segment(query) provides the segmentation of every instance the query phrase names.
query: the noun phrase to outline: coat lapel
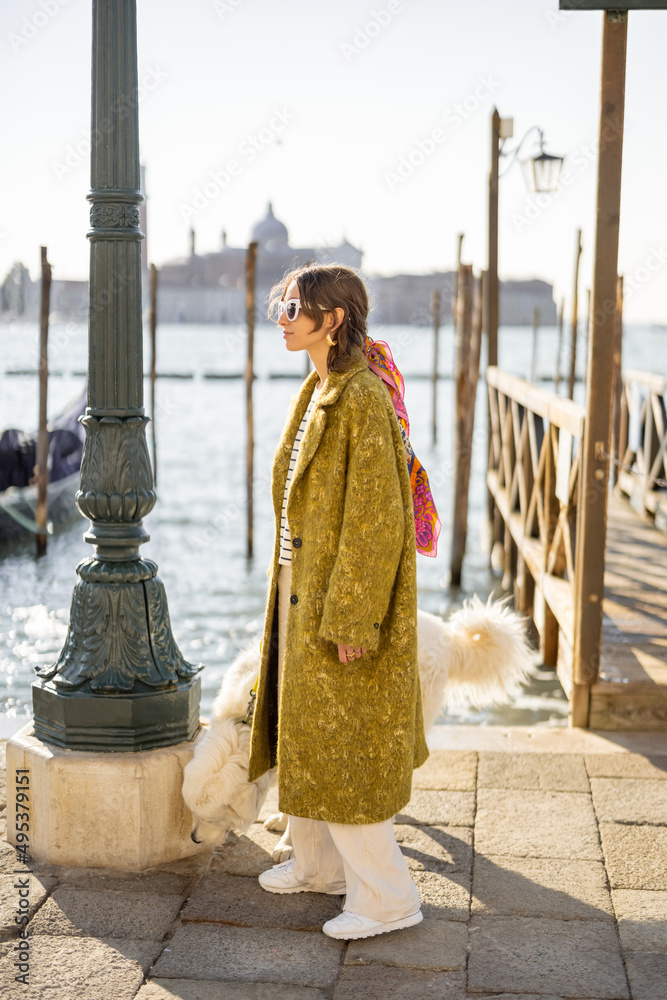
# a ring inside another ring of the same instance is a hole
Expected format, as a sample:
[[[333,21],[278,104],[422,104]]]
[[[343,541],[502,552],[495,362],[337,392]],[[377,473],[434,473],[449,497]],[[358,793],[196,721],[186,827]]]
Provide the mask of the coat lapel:
[[[305,435],[301,442],[296,465],[292,475],[291,486],[295,484],[303,475],[316,452],[323,434],[327,421],[327,408],[336,403],[344,388],[352,377],[368,367],[365,358],[353,363],[346,372],[330,372],[310,418]],[[313,390],[310,390],[305,405],[301,411],[302,417]],[[292,443],[298,427],[298,423],[292,438]],[[308,385],[310,375],[304,386]],[[315,378],[313,385],[317,382]]]
[[[317,450],[327,422],[326,408],[336,403],[346,385],[353,376],[368,367],[364,357],[352,363],[346,372],[330,372],[311,416],[306,433],[302,439],[296,465],[292,475],[291,486],[301,478]],[[277,516],[281,510],[285,483],[295,437],[319,377],[316,370],[308,375],[297,396],[288,418],[278,449],[274,465],[273,494],[274,506]]]

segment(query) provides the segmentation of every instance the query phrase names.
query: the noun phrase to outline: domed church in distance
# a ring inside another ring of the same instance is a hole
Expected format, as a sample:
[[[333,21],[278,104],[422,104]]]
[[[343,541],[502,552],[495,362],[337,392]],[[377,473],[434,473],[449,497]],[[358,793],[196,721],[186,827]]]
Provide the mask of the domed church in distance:
[[[205,253],[197,253],[195,233],[191,228],[189,255],[166,263],[159,268],[158,315],[160,323],[245,323],[245,266],[247,247],[228,246],[226,232],[222,231],[220,249]],[[371,324],[403,324],[426,327],[432,324],[431,305],[433,292],[438,289],[441,295],[443,323],[451,323],[453,290],[457,284],[454,271],[433,271],[426,274],[404,273],[388,275],[364,274],[371,293]],[[269,290],[291,268],[308,264],[338,262],[361,270],[363,252],[344,239],[341,244],[294,248],[290,247],[287,226],[275,216],[270,202],[266,214],[251,230],[251,240],[258,242],[256,285],[257,320],[265,321]],[[500,281],[499,310],[501,325],[532,325],[535,309],[539,309],[541,326],[554,326],[557,319],[552,286],[543,279],[532,278]],[[40,279],[33,281],[26,267],[18,261],[0,285],[0,315],[5,319],[38,320],[40,313]],[[51,288],[52,312],[63,322],[74,319],[85,323],[88,315],[88,282],[83,280],[54,279]],[[149,293],[147,241],[142,241],[142,295],[144,312],[149,308]],[[143,231],[148,233],[146,203],[141,207]]]
[[[161,268],[159,289],[160,303],[160,322],[239,322],[245,320],[245,263],[247,247],[232,247],[227,244],[226,232],[222,232],[220,250],[198,255],[196,248],[195,231],[190,229],[190,256],[164,264]],[[290,247],[287,227],[275,216],[270,202],[265,217],[256,223],[252,229],[251,240],[258,243],[256,278],[256,300],[261,317],[267,302],[270,289],[281,276],[293,267],[310,263],[338,262],[356,268],[361,268],[362,252],[345,240],[339,246]]]

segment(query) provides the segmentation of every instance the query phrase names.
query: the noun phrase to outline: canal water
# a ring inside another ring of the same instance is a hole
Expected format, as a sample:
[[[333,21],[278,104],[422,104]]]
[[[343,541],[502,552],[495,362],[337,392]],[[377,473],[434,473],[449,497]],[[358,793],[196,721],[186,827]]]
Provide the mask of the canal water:
[[[166,589],[174,637],[187,660],[207,665],[202,675],[202,715],[207,716],[225,671],[239,650],[261,631],[273,534],[269,481],[271,462],[290,400],[305,375],[306,356],[289,354],[276,327],[264,324],[256,330],[254,558],[245,555],[245,390],[242,378],[209,378],[206,374],[240,375],[245,367],[245,332],[242,326],[166,325],[158,328],[158,371],[183,376],[158,378],[156,408],[158,501],[145,522],[151,538],[141,551],[157,562]],[[404,375],[413,448],[428,471],[443,527],[436,559],[418,556],[419,606],[445,617],[471,595],[501,594],[499,580],[489,574],[484,523],[485,500],[484,467],[486,414],[483,381],[478,392],[472,463],[467,551],[461,590],[448,588],[448,563],[451,531],[453,412],[453,337],[451,327],[441,330],[437,445],[431,443],[433,333],[413,325],[371,329],[372,337],[387,340]],[[36,561],[31,544],[18,544],[0,551],[0,720],[29,718],[34,667],[55,661],[65,638],[76,563],[93,552],[81,539],[87,523],[82,517],[50,540],[47,557]],[[13,323],[0,326],[0,427],[34,428],[37,422],[38,384],[35,374],[16,374],[37,368],[38,325]],[[553,671],[542,666],[536,654],[532,676],[514,703],[484,711],[442,712],[439,723],[566,725],[568,703]],[[84,324],[51,325],[50,336],[49,414],[54,414],[82,390],[86,368],[87,332]],[[638,327],[625,330],[624,366],[664,374],[667,331]],[[530,369],[532,332],[529,328],[502,328],[499,339],[499,363],[505,369],[527,378]],[[556,330],[547,327],[539,333],[537,375],[551,376],[555,368]],[[585,369],[585,345],[579,344],[580,369]],[[145,337],[144,368],[149,369],[149,346]],[[149,381],[145,381],[145,406],[149,414]]]

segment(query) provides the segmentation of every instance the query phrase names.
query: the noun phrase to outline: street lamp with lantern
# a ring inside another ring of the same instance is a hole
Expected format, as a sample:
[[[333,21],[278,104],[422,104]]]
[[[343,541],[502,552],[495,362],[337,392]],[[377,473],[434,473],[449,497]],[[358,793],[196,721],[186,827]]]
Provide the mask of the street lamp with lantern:
[[[544,144],[544,134],[542,129],[535,125],[530,127],[513,151],[500,150],[500,156],[512,156],[500,177],[504,176],[518,157],[519,151],[529,135],[536,130],[538,134],[539,152],[519,160],[523,172],[525,185],[531,193],[548,193],[557,190],[564,158],[546,152]]]
[[[534,192],[556,191],[564,158],[545,153],[543,131],[537,126],[531,126],[513,150],[503,150],[505,139],[513,137],[513,118],[500,118],[498,110],[494,107],[491,117],[491,159],[489,177],[488,236],[488,261],[486,287],[487,291],[486,299],[487,367],[496,366],[498,361],[499,289],[498,266],[498,203],[499,177],[504,176],[511,167],[528,135],[537,129],[539,136],[539,153],[520,161],[528,189]],[[500,523],[496,517],[493,496],[489,490],[487,497],[487,505],[492,549],[497,539]],[[499,170],[500,156],[511,156],[501,176]],[[490,413],[487,419],[488,449],[491,445]]]

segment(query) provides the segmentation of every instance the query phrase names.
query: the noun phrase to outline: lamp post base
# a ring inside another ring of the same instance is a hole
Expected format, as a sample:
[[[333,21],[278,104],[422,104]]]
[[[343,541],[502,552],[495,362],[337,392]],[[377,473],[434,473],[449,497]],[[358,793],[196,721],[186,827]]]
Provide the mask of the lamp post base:
[[[205,734],[203,728],[195,740],[139,753],[99,753],[61,749],[37,739],[30,721],[7,742],[8,842],[26,849],[28,856],[53,865],[100,867],[138,871],[203,852],[203,847],[191,841],[192,817],[182,798],[183,769],[192,757],[197,741]],[[29,808],[29,832],[18,834],[13,798],[21,791],[22,810]]]
[[[34,735],[39,739],[64,749],[115,753],[125,751],[138,751],[172,745],[193,739],[199,726],[199,711],[201,688],[200,675],[180,680],[171,688],[157,690],[136,682],[132,693],[94,694],[84,689],[61,691],[50,681],[40,680],[33,683]]]

